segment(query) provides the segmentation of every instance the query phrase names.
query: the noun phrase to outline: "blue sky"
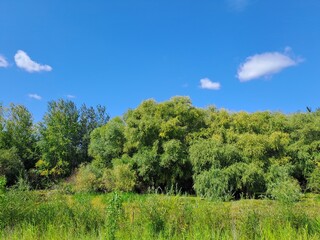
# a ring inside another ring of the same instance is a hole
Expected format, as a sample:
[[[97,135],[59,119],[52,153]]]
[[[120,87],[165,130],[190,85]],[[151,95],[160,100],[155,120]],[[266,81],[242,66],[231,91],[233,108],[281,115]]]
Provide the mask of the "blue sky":
[[[199,1],[189,0],[70,0],[66,1],[58,0],[51,1],[45,0],[0,0],[0,102],[7,106],[10,102],[26,105],[33,114],[36,121],[40,120],[47,109],[47,102],[61,98],[68,98],[79,104],[95,105],[101,104],[106,106],[111,116],[121,115],[129,108],[134,108],[146,99],[153,98],[158,101],[163,101],[177,95],[190,96],[195,106],[204,107],[211,105],[235,111],[243,110],[252,112],[262,110],[290,112],[303,111],[309,106],[314,109],[320,106],[320,0],[314,0],[203,0]]]

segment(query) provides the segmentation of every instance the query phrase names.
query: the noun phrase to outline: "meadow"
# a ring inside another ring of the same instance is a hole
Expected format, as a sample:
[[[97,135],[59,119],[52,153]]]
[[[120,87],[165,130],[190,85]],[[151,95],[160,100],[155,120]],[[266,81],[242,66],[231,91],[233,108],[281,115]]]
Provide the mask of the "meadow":
[[[0,195],[0,239],[60,239],[188,239],[320,239],[320,197],[316,195],[306,195],[300,202],[292,203],[285,203],[274,200],[243,199],[229,202],[215,201],[185,195],[153,194],[112,193],[104,194],[67,194],[58,190],[34,191],[21,191],[12,189]]]

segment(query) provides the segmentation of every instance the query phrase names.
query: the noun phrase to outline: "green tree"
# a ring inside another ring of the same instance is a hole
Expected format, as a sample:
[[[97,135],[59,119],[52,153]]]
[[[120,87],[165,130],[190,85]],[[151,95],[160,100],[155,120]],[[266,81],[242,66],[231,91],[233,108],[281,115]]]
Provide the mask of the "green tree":
[[[107,124],[92,131],[91,135],[91,139],[89,147],[89,155],[93,157],[97,161],[101,162],[105,166],[111,167],[112,159],[121,157],[123,153],[123,149],[125,141],[124,131],[125,127],[123,120],[118,117],[110,120]]]
[[[11,104],[7,112],[7,118],[5,124],[5,130],[6,148],[9,149],[13,147],[16,148],[17,153],[24,165],[25,169],[29,169],[35,166],[35,164],[38,158],[38,154],[36,150],[36,137],[31,113],[27,109],[27,108],[21,105],[17,105]]]
[[[78,151],[79,153],[80,162],[87,162],[91,161],[90,154],[88,154],[88,152],[91,136],[91,132],[95,129],[104,125],[108,122],[109,118],[109,116],[106,112],[106,108],[104,106],[98,105],[96,109],[92,107],[88,107],[84,104],[80,107],[79,114],[79,122],[80,126],[79,130],[80,138],[80,142]]]
[[[208,139],[206,140],[200,140],[190,146],[189,150],[189,154],[190,158],[195,174],[201,173],[202,171],[211,169],[212,168],[223,168],[231,165],[237,162],[243,161],[241,155],[236,147],[230,144],[223,144],[220,142],[213,139]]]
[[[30,112],[22,105],[18,105],[10,104],[10,107],[6,108],[0,106],[0,148],[7,149],[15,148],[18,155],[27,170],[34,167],[36,160],[37,162],[38,155],[36,149],[36,137],[33,124],[32,116]]]
[[[192,183],[192,168],[188,156],[188,149],[191,137],[190,136],[201,128],[205,126],[204,120],[205,116],[204,111],[193,107],[189,98],[185,97],[174,97],[168,101],[161,103],[157,103],[153,100],[148,100],[141,103],[136,109],[128,111],[124,116],[125,128],[124,132],[125,134],[124,153],[128,154],[132,159],[134,169],[138,172],[139,181],[145,186],[150,186],[168,188],[176,184],[178,188],[191,189]]]
[[[41,175],[56,177],[64,176],[70,173],[72,169],[80,163],[80,158],[78,150],[81,140],[79,118],[79,113],[75,104],[71,101],[66,101],[61,99],[57,101],[52,101],[48,103],[48,111],[45,115],[43,121],[40,125],[40,137],[39,146],[41,153],[41,160],[37,165]]]
[[[36,165],[40,175],[55,179],[58,178],[69,175],[77,166],[84,162],[90,162],[91,160],[88,154],[88,146],[90,142],[90,133],[96,128],[105,124],[109,118],[104,107],[98,105],[97,109],[83,105],[79,110],[73,101],[65,100],[61,99],[57,101],[52,101],[48,103],[48,110],[39,126],[39,135],[40,141],[37,143],[41,153],[41,159]]]

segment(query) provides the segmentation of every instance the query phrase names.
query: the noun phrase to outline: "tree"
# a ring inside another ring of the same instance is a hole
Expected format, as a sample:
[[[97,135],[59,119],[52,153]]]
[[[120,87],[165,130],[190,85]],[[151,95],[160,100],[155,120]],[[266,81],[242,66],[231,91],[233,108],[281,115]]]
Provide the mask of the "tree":
[[[57,101],[52,101],[48,103],[48,111],[45,115],[43,120],[40,124],[39,128],[40,140],[38,143],[41,153],[41,161],[38,161],[37,165],[40,175],[55,178],[66,176],[72,172],[80,163],[92,161],[88,154],[88,147],[90,140],[90,133],[96,128],[106,123],[109,118],[104,107],[98,105],[97,110],[91,107],[89,108],[84,105],[79,110],[73,101],[65,100],[61,99]]]
[[[148,100],[141,103],[136,109],[128,111],[124,117],[125,126],[124,131],[125,140],[123,152],[131,157],[133,164],[133,168],[137,171],[139,179],[143,186],[151,186],[156,187],[169,188],[174,185],[179,188],[191,190],[192,186],[192,168],[188,156],[188,149],[190,142],[190,136],[201,128],[205,126],[204,120],[205,116],[204,111],[193,107],[189,97],[174,97],[168,101],[161,103],[157,103],[153,100]]]
[[[33,123],[32,117],[31,113],[27,109],[27,108],[21,105],[17,105],[11,104],[10,107],[8,118],[6,122],[6,129],[7,141],[8,148],[16,147],[17,153],[22,161],[26,170],[33,168],[38,158],[38,155],[36,151],[36,138]]]
[[[21,105],[10,104],[10,108],[4,108],[0,106],[0,148],[8,149],[15,148],[18,155],[27,170],[33,167],[38,158],[36,150],[36,138],[33,123],[32,117],[31,113],[27,109],[27,108]]]
[[[92,131],[91,136],[91,140],[89,146],[89,155],[93,157],[96,160],[100,162],[105,166],[111,166],[112,159],[121,157],[123,153],[123,149],[125,141],[124,131],[125,127],[123,120],[118,117],[114,118],[105,125],[96,129]]]
[[[231,165],[238,162],[242,161],[242,158],[237,148],[230,144],[223,144],[220,142],[213,139],[208,139],[206,140],[199,140],[189,147],[189,152],[190,160],[192,164],[195,174],[198,174],[205,170],[209,170],[212,168],[223,168]]]
[[[125,132],[125,136],[126,140],[124,148],[125,152],[132,156],[135,153],[140,149],[146,147],[152,147],[154,143],[159,137],[160,125],[160,119],[155,116],[156,112],[157,106],[156,102],[151,99],[143,102],[139,105],[137,109],[133,110],[129,110],[124,116],[124,120],[126,125]]]
[[[192,169],[187,153],[187,148],[181,141],[176,139],[172,139],[163,143],[162,148],[163,148],[163,152],[160,157],[160,165],[162,174],[160,175],[163,180],[163,184],[168,188],[174,187],[179,187],[185,191],[189,189],[192,185]]]
[[[57,101],[52,101],[48,103],[48,111],[45,115],[43,121],[40,125],[40,137],[39,146],[41,153],[41,160],[37,165],[41,172],[41,175],[53,176],[54,178],[67,175],[71,172],[71,170],[79,164],[79,158],[80,158],[78,149],[81,141],[79,118],[79,113],[75,104],[71,101],[66,101],[61,99]]]
[[[80,162],[87,162],[91,161],[91,159],[88,153],[89,143],[90,145],[91,132],[95,129],[104,125],[108,122],[109,118],[108,114],[106,113],[106,109],[104,106],[98,105],[95,110],[93,107],[88,107],[84,104],[80,107],[79,114],[79,120],[80,128],[79,133],[81,137],[78,151],[79,151]]]

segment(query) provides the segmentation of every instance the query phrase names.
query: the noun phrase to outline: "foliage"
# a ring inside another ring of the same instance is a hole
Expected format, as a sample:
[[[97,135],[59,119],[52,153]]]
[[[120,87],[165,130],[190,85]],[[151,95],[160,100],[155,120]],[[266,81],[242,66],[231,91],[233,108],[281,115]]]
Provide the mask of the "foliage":
[[[1,176],[0,174],[0,194],[3,194],[5,192],[6,188],[6,182],[7,184],[6,177],[5,176]]]
[[[320,193],[320,166],[317,166],[310,175],[308,179],[308,189],[309,189],[314,192],[316,193]]]
[[[91,132],[97,128],[102,126],[106,124],[109,120],[109,116],[106,112],[106,108],[104,106],[98,105],[95,110],[93,107],[87,107],[84,103],[79,110],[79,119],[78,124],[80,125],[79,129],[80,139],[80,144],[78,149],[80,158],[79,161],[82,162],[87,162],[91,161],[91,159],[88,154],[88,151],[89,145],[91,141]]]
[[[134,188],[136,184],[136,177],[135,172],[131,170],[129,166],[126,164],[121,164],[123,165],[118,165],[114,166],[112,173],[114,180],[115,187],[114,190],[119,191],[129,192],[133,191]]]
[[[107,192],[118,191],[125,192],[129,192],[133,191],[136,184],[136,175],[127,164],[120,164],[116,165],[112,168],[102,168],[92,162],[91,164],[83,164],[76,170],[75,174],[70,177],[68,181],[71,187],[70,192],[82,193]]]
[[[36,139],[32,116],[30,112],[22,105],[9,104],[11,105],[7,108],[0,107],[0,149],[8,149],[15,148],[17,154],[23,163],[26,170],[27,170],[33,167],[38,157],[38,153],[36,149]]]
[[[301,196],[301,189],[296,179],[290,177],[289,172],[290,168],[287,166],[277,166],[275,165],[271,167],[271,168],[267,178],[268,183],[267,184],[268,188],[267,190],[267,194],[270,194],[272,198],[280,201],[286,203],[291,203],[299,200]]]
[[[0,176],[5,176],[6,180],[6,181],[9,186],[14,184],[18,178],[19,174],[23,171],[23,165],[18,154],[16,149],[14,148],[8,150],[2,149],[0,149]]]
[[[110,167],[112,159],[120,157],[123,152],[123,146],[125,141],[124,134],[124,122],[119,118],[114,118],[105,125],[92,131],[91,135],[91,139],[88,151],[91,156],[96,160],[102,162],[106,166]]]
[[[242,196],[251,197],[259,197],[263,195],[269,195],[276,199],[283,198],[299,199],[300,185],[303,190],[315,191],[317,172],[313,170],[319,161],[320,138],[318,126],[320,117],[318,113],[300,113],[289,115],[285,115],[281,113],[259,112],[250,114],[245,112],[231,113],[225,110],[212,107],[205,109],[194,108],[189,98],[183,97],[175,97],[166,102],[158,103],[153,100],[147,100],[143,102],[135,109],[131,109],[124,115],[123,119],[117,118],[112,119],[108,124],[95,130],[92,134],[89,152],[96,162],[100,162],[102,167],[107,167],[104,181],[114,188],[114,181],[111,173],[115,163],[124,161],[137,175],[137,183],[136,188],[140,193],[149,188],[170,189],[173,185],[183,191],[213,198],[220,198],[232,196],[237,199]],[[271,177],[277,166],[291,166],[285,178]],[[286,184],[288,192],[281,197],[278,192],[282,184]]]
[[[40,149],[42,163],[38,163],[40,175],[48,176],[53,179],[57,179],[64,176],[68,176],[79,164],[90,160],[87,154],[87,150],[89,143],[89,138],[91,131],[102,124],[105,124],[108,119],[105,115],[105,109],[99,106],[97,112],[92,108],[87,108],[84,104],[80,111],[73,102],[60,99],[57,101],[51,101],[48,105],[48,111],[44,117],[44,121],[40,125],[39,131],[40,135],[40,141],[37,143]]]
[[[55,178],[68,175],[73,167],[77,166],[79,155],[78,157],[77,147],[80,143],[79,134],[79,124],[78,126],[79,113],[74,103],[70,101],[61,100],[57,102],[53,101],[48,103],[48,111],[45,116],[43,121],[40,126],[40,134],[41,136],[39,144],[43,161],[46,165],[49,175]]]
[[[196,192],[198,196],[204,197],[215,200],[228,200],[229,197],[230,199],[230,193],[228,187],[228,179],[226,175],[224,174],[222,170],[213,168],[209,171],[204,171],[200,173],[202,174],[197,175],[195,179],[195,183],[194,187]]]
[[[272,197],[272,198],[280,201],[285,203],[289,203],[294,202],[300,200],[301,196],[301,190],[297,180],[293,179],[288,179],[280,181],[279,181],[275,183],[268,186],[268,190],[267,193],[269,193]]]
[[[102,175],[102,173],[101,169],[96,169],[93,165],[89,164],[87,165],[81,165],[72,178],[74,179],[70,180],[73,182],[73,191],[78,192],[93,192],[98,191],[101,187],[100,179]]]
[[[136,184],[136,176],[135,172],[131,170],[129,166],[126,164],[120,164],[122,165],[117,165],[112,169],[105,169],[101,180],[103,189],[104,189],[109,192],[114,191],[118,191],[129,192],[133,191]]]
[[[13,187],[15,189],[19,191],[27,191],[31,190],[31,187],[29,182],[27,178],[26,180],[26,176],[25,176],[20,173],[20,176],[19,174],[18,179],[16,183]]]
[[[231,194],[237,198],[240,198],[240,196],[253,197],[258,196],[262,194],[266,191],[266,184],[265,175],[263,170],[259,164],[254,162],[249,164],[241,162],[232,165],[223,170],[228,177],[229,190],[233,193]]]
[[[122,116],[109,120],[105,107],[99,106],[95,108],[82,105],[79,109],[74,102],[62,99],[48,103],[48,109],[42,121],[34,124],[30,113],[24,106],[11,104],[8,108],[0,105],[0,150],[2,154],[0,164],[0,174],[5,175],[9,185],[14,185],[20,172],[33,188],[49,188],[63,179],[73,179],[70,175],[74,172],[74,182],[70,180],[70,186],[74,185],[76,191],[110,191],[117,190],[143,193],[150,189],[160,189],[164,191],[175,188],[179,192],[214,198],[231,198],[238,199],[242,197],[257,198],[265,196],[289,202],[299,199],[300,192],[319,193],[320,133],[320,111],[289,114],[268,111],[249,113],[243,111],[231,112],[211,106],[207,108],[198,108],[192,105],[190,98],[178,96],[167,101],[159,103],[151,99],[144,101],[135,109],[130,109]]]

